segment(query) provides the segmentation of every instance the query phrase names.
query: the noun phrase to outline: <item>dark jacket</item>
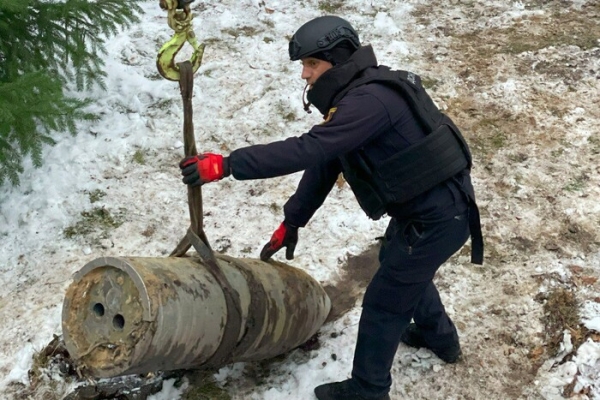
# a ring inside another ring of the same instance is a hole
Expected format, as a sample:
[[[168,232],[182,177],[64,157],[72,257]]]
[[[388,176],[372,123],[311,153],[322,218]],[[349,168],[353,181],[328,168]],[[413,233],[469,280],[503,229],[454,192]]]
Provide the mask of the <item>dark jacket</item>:
[[[388,157],[424,138],[425,134],[406,102],[399,93],[383,84],[371,83],[352,89],[336,104],[332,104],[334,96],[366,70],[378,66],[371,46],[365,46],[356,51],[350,60],[327,71],[319,78],[307,96],[326,117],[325,123],[315,126],[308,132],[300,136],[264,145],[257,145],[235,150],[229,157],[229,165],[233,176],[239,180],[275,177],[305,170],[296,192],[284,206],[285,217],[288,222],[297,226],[304,226],[323,202],[335,183],[342,169],[339,157],[360,149],[368,160],[380,160]],[[392,217],[431,221],[448,219],[468,209],[468,201],[464,193],[473,193],[468,171],[467,169],[455,179],[449,180],[403,204],[391,204],[386,211]]]

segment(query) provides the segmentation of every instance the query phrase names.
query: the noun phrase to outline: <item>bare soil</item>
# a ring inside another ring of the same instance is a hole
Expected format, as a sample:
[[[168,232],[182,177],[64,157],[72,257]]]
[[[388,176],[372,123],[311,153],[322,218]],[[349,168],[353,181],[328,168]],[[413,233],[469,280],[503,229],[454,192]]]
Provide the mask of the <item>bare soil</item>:
[[[464,357],[458,364],[422,368],[412,362],[412,353],[401,347],[393,367],[392,399],[547,399],[539,385],[540,376],[571,358],[574,352],[558,353],[565,330],[573,337],[574,349],[587,338],[600,342],[600,336],[580,326],[579,310],[583,301],[600,302],[600,270],[587,260],[600,251],[600,55],[600,2],[594,1],[534,0],[522,3],[518,14],[512,1],[488,1],[433,0],[415,5],[401,35],[421,52],[409,54],[416,73],[422,76],[434,100],[462,129],[475,155],[473,177],[481,210],[487,257],[483,267],[468,264],[468,244],[438,271],[435,281],[443,300],[460,333]],[[377,266],[377,245],[356,257],[349,257],[342,279],[325,287],[333,301],[332,322],[356,306]],[[290,357],[299,364],[310,356],[295,352],[264,363],[249,363],[240,379],[247,381],[232,398],[245,399],[276,370],[276,363]],[[586,387],[575,393],[573,381],[562,388],[561,398],[585,398]],[[323,2],[335,6],[334,12],[357,12],[334,2]]]

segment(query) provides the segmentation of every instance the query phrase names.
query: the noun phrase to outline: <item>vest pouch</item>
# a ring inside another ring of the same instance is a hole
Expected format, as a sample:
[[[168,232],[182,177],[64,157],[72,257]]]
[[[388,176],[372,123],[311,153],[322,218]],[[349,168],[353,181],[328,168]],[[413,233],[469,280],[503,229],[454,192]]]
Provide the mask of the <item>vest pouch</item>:
[[[359,153],[352,153],[339,158],[342,165],[343,175],[351,188],[360,206],[370,219],[376,220],[380,219],[385,213],[388,202],[378,189],[374,185],[373,178],[373,171],[364,159]]]
[[[375,179],[385,193],[390,203],[401,204],[423,193],[467,168],[470,164],[460,139],[450,126],[443,124],[421,141],[410,146],[377,165]]]

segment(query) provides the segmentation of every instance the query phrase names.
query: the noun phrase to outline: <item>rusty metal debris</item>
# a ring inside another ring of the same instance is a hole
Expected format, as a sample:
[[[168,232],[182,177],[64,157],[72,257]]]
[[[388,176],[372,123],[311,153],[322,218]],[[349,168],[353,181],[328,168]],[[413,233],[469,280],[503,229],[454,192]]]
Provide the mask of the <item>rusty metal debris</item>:
[[[306,273],[290,266],[272,261],[268,263],[253,259],[237,259],[217,254],[217,263],[232,287],[241,315],[234,341],[222,349],[223,340],[230,327],[223,289],[201,259],[193,257],[145,258],[99,258],[90,262],[79,271],[67,291],[63,307],[63,332],[65,344],[72,358],[85,373],[95,377],[108,377],[152,371],[212,367],[218,368],[232,362],[263,360],[282,354],[304,343],[321,327],[331,309],[330,300],[319,284]],[[220,347],[224,357],[214,358],[215,354]]]

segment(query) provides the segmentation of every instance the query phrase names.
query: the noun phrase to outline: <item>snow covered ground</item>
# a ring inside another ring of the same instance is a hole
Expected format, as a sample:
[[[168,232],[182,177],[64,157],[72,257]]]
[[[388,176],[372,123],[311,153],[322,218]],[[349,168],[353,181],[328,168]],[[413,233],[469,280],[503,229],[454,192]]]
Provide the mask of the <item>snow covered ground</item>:
[[[435,280],[448,310],[459,328],[465,359],[456,365],[445,365],[427,351],[400,347],[393,369],[392,399],[600,399],[600,143],[600,5],[595,1],[529,1],[358,1],[226,0],[218,2],[195,1],[195,33],[207,46],[202,66],[195,77],[194,120],[198,150],[224,153],[249,144],[264,143],[303,133],[321,120],[319,116],[302,112],[300,66],[287,60],[287,40],[304,21],[332,12],[351,20],[364,42],[373,44],[380,63],[422,74],[436,102],[454,118],[473,147],[475,159],[474,180],[482,214],[488,253],[484,267],[470,265],[466,248],[441,269]],[[186,188],[181,182],[177,163],[182,156],[182,104],[177,84],[160,78],[155,67],[156,52],[172,36],[158,2],[145,2],[142,22],[108,42],[106,91],[85,93],[97,100],[92,108],[102,116],[98,123],[80,126],[78,137],[59,132],[57,146],[45,148],[45,165],[37,170],[28,164],[17,189],[4,184],[0,189],[0,396],[9,399],[27,391],[33,354],[61,332],[61,310],[64,293],[73,273],[99,256],[167,256],[188,227]],[[345,379],[350,373],[361,300],[347,314],[321,328],[321,348],[308,352],[296,351],[266,366],[242,362],[220,370],[214,377],[233,399],[311,399],[313,387],[323,382]],[[204,186],[205,230],[216,249],[236,257],[255,257],[282,219],[282,205],[293,192],[301,174],[268,180],[240,182],[230,179]],[[347,278],[346,260],[367,250],[384,231],[387,220],[371,222],[362,214],[347,185],[338,186],[301,235],[292,265],[304,269],[325,285],[335,285]],[[548,332],[547,323],[556,312],[544,307],[558,290],[574,293],[584,328],[570,325],[562,332]],[[99,208],[123,223],[116,228],[103,229],[84,216]],[[174,388],[171,380],[152,399],[178,399],[188,386]],[[51,387],[57,399],[72,387],[54,376]],[[98,227],[82,235],[67,236],[85,223]],[[558,353],[550,351],[551,342],[558,337]],[[50,398],[36,390],[29,398]]]

